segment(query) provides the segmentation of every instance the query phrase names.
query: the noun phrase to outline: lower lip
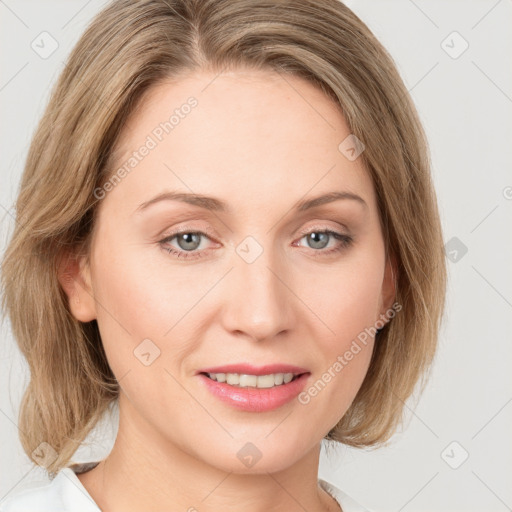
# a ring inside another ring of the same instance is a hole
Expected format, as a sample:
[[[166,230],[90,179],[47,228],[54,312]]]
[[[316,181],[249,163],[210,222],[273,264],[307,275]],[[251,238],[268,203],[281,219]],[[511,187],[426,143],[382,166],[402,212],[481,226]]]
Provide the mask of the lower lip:
[[[240,387],[234,386],[224,383],[219,383],[202,374],[198,375],[210,392],[224,402],[240,410],[251,412],[263,412],[276,409],[293,400],[303,389],[310,374],[306,372],[291,382],[270,388]]]

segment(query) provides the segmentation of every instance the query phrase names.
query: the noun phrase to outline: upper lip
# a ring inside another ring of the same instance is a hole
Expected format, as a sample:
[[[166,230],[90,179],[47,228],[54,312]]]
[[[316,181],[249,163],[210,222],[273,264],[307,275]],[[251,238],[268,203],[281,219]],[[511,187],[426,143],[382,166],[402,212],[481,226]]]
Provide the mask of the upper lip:
[[[285,364],[271,364],[257,367],[247,363],[236,363],[227,365],[204,368],[197,371],[196,374],[207,373],[232,373],[253,375],[257,376],[280,373],[291,373],[296,374],[309,373],[307,369],[293,365]]]

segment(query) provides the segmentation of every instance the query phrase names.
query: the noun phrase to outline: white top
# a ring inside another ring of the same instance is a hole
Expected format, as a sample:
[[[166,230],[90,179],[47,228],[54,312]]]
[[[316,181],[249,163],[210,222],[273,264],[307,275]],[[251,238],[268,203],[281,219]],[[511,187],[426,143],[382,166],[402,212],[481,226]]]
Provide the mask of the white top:
[[[43,481],[31,482],[25,487],[14,492],[0,503],[0,512],[101,512],[101,510],[77,477],[77,473],[81,473],[95,467],[99,462],[72,464],[68,467],[61,469],[51,481]],[[330,483],[322,479],[318,479],[319,485],[339,503],[343,512],[371,512],[355,501],[348,495]]]

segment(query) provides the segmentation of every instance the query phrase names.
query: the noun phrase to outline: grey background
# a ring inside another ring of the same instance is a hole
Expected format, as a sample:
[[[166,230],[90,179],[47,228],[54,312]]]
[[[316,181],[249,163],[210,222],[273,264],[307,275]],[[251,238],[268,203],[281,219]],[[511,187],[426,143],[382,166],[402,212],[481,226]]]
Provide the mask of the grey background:
[[[323,449],[319,474],[374,511],[512,511],[512,386],[510,379],[512,316],[512,244],[511,240],[512,196],[512,79],[510,66],[512,1],[382,0],[354,0],[346,2],[367,24],[393,56],[419,110],[430,141],[434,178],[443,224],[449,271],[447,315],[441,334],[439,350],[428,387],[420,400],[407,401],[408,418],[405,430],[397,432],[387,447],[374,451],[340,447],[329,459]],[[59,1],[0,0],[0,108],[2,121],[0,125],[1,182],[0,195],[0,236],[2,252],[13,227],[12,208],[31,136],[48,100],[49,89],[63,68],[66,57],[91,18],[106,2],[97,0]],[[29,482],[44,477],[42,468],[33,468],[20,446],[16,422],[20,399],[28,381],[27,369],[5,321],[2,325],[0,363],[0,500]],[[84,461],[104,456],[110,451],[117,426],[114,421],[102,424],[89,439],[91,444],[80,449],[75,458]],[[30,46],[39,42],[45,30],[59,43],[52,55],[40,55]],[[460,54],[466,40],[470,47]]]

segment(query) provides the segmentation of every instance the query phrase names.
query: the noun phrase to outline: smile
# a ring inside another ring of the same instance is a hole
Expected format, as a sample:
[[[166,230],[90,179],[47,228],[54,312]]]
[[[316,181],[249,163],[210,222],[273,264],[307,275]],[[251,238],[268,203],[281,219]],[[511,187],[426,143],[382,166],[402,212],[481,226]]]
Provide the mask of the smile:
[[[232,373],[205,373],[210,379],[222,383],[226,383],[231,386],[242,387],[269,388],[286,384],[299,377],[301,374],[285,373],[276,373],[264,375],[256,375]]]
[[[197,375],[211,395],[233,408],[248,412],[262,412],[271,411],[289,403],[300,394],[311,374],[309,372],[300,374],[282,373],[259,375],[227,373],[214,373],[208,372]]]

